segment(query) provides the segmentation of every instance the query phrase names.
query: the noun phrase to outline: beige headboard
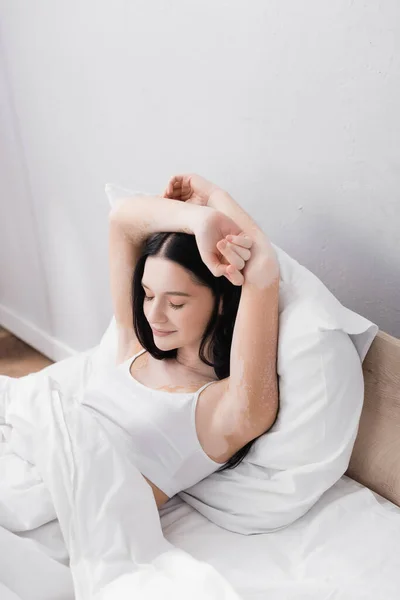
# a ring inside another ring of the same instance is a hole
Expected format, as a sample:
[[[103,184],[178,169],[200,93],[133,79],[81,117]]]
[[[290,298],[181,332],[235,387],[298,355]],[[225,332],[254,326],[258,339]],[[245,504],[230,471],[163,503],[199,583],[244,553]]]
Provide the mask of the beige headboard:
[[[379,331],[363,363],[363,368],[365,384],[365,398],[358,433],[348,469],[346,475],[366,486],[400,507],[400,340],[391,336],[386,333]]]

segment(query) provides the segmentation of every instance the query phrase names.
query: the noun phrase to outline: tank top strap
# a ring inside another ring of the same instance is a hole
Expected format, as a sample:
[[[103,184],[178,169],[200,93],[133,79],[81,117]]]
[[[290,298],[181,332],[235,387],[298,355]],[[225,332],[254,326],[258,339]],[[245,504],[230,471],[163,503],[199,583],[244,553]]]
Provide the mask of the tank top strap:
[[[195,392],[194,391],[194,396],[197,397],[198,397],[201,392],[207,387],[212,384],[220,380],[214,380],[216,381],[211,381],[207,382]]]
[[[118,365],[118,369],[119,368],[123,369],[129,372],[131,364],[139,355],[144,353],[147,350],[143,348],[141,350],[130,357]]]

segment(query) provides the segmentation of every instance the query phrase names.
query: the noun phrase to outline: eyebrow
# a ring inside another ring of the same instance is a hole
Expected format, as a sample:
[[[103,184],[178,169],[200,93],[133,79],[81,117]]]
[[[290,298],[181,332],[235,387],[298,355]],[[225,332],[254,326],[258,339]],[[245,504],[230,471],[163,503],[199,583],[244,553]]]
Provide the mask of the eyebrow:
[[[164,293],[166,294],[164,295],[173,295],[180,296],[191,297],[191,295],[187,293],[176,291],[168,291]],[[143,283],[142,284],[144,288],[151,289],[148,286]]]

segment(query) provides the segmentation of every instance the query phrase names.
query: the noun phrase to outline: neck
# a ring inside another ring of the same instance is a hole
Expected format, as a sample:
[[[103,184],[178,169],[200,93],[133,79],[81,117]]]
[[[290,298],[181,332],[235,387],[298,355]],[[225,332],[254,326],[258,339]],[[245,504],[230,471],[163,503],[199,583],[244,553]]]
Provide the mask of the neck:
[[[207,377],[215,378],[215,371],[213,367],[207,365],[199,359],[199,344],[195,349],[189,348],[178,348],[176,363],[177,365],[187,372],[193,373]],[[207,343],[205,347],[205,357],[212,363],[212,358],[209,349],[209,343]]]

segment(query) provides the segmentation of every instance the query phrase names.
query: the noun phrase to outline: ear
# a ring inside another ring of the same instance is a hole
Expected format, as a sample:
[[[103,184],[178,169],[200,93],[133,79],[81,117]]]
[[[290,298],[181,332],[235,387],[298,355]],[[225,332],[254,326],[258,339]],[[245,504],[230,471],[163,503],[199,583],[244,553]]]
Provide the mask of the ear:
[[[221,297],[219,304],[218,313],[219,315],[222,314],[222,307],[223,301]]]

